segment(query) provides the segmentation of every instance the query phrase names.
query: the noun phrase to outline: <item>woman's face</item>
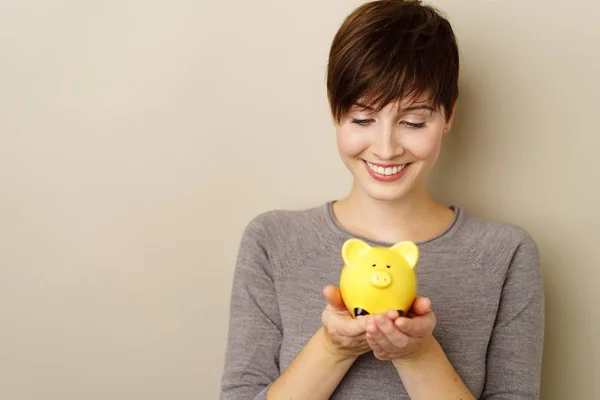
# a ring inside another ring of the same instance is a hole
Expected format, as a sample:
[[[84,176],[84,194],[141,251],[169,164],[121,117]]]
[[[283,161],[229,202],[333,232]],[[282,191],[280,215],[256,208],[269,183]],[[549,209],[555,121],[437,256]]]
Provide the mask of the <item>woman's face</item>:
[[[361,190],[370,197],[379,200],[392,201],[405,197],[415,188],[424,183],[424,178],[437,161],[443,135],[450,130],[452,119],[447,122],[442,112],[435,110],[426,103],[417,101],[412,103],[389,103],[379,113],[357,105],[353,107],[336,127],[338,150],[343,161],[354,177],[356,188]]]

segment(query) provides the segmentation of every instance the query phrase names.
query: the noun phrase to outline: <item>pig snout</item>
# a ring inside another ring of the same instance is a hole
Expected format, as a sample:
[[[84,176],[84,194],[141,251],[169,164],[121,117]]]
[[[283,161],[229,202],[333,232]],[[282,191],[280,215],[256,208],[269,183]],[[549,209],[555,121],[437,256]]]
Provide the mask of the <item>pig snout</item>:
[[[376,271],[372,273],[371,278],[371,284],[377,288],[385,288],[392,284],[392,278],[390,274],[386,271]]]

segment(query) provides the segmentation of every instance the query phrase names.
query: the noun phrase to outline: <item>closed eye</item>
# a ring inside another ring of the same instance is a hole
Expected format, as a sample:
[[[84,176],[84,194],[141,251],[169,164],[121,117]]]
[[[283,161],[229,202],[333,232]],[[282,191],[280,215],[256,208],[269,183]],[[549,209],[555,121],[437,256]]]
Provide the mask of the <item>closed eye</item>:
[[[406,121],[403,124],[409,128],[414,129],[420,129],[425,127],[425,123],[413,123]]]
[[[372,119],[352,119],[351,123],[356,124],[362,126],[367,126],[371,124],[374,120]]]
[[[352,124],[356,124],[361,126],[366,127],[372,124],[375,121],[372,119],[352,119],[351,122]],[[402,123],[407,127],[411,129],[421,129],[425,127],[427,125],[424,123],[415,123],[407,121],[403,121]]]

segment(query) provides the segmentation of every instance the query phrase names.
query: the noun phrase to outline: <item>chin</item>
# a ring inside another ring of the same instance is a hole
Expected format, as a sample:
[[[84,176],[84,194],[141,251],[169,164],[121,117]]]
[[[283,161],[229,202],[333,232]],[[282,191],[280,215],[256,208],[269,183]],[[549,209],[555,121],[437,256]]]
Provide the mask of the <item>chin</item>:
[[[375,200],[382,201],[391,202],[403,199],[410,195],[418,185],[420,175],[419,170],[421,166],[417,164],[410,167],[414,169],[402,177],[398,181],[388,182],[383,182],[376,180],[367,172],[362,167],[354,171],[354,179],[357,186],[367,197]]]
[[[396,201],[406,197],[410,193],[411,185],[388,185],[375,182],[359,182],[359,186],[365,195],[374,200],[390,202]]]

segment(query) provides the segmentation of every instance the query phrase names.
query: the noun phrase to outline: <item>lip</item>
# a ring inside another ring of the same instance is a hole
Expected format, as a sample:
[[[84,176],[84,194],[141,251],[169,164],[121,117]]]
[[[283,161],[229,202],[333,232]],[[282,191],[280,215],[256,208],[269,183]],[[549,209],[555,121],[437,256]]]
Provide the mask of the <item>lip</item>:
[[[391,167],[398,167],[406,164],[410,164],[411,163],[397,164],[383,164],[371,162],[367,162],[373,165],[380,166],[384,168]],[[361,160],[364,161],[366,162],[366,160]]]
[[[405,167],[401,171],[396,174],[392,175],[383,175],[373,171],[369,166],[365,160],[361,159],[362,162],[370,176],[374,179],[381,182],[394,182],[400,179],[406,172],[410,167],[413,163],[407,163]],[[381,164],[371,163],[371,164],[385,168],[390,167],[395,167],[400,166],[405,164]]]

